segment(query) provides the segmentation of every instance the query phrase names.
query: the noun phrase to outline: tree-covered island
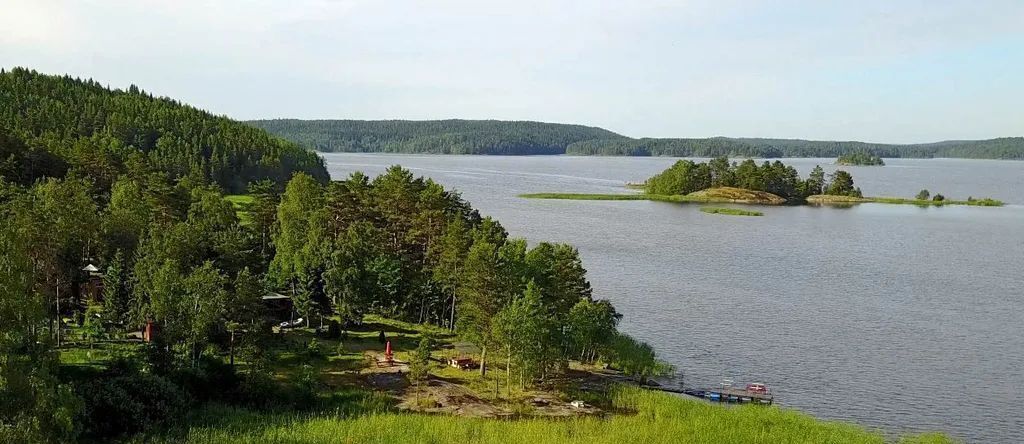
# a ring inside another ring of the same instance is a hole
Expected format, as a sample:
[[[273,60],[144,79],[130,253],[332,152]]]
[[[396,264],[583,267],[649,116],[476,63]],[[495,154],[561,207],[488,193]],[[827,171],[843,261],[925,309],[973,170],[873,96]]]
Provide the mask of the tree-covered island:
[[[885,164],[882,158],[869,152],[863,151],[844,154],[839,156],[836,162],[837,165],[850,166],[884,166]]]
[[[525,198],[585,200],[644,200],[686,203],[734,203],[764,205],[836,204],[843,205],[864,203],[912,204],[922,206],[962,205],[979,206],[1003,206],[1001,201],[987,198],[962,200],[940,199],[909,199],[885,197],[864,197],[859,187],[855,186],[853,176],[845,170],[839,170],[827,175],[820,166],[816,166],[806,178],[801,178],[796,169],[779,161],[758,163],[751,159],[731,163],[727,157],[719,157],[703,162],[695,162],[691,160],[679,160],[665,170],[648,179],[641,185],[627,184],[627,188],[642,189],[641,194],[534,193],[519,195]]]

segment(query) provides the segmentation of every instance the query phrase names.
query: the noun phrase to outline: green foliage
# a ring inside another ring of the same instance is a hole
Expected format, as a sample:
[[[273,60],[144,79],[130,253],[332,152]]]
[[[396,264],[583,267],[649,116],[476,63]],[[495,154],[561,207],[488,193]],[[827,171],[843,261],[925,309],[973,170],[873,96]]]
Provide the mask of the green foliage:
[[[498,312],[491,324],[492,334],[495,343],[503,347],[506,352],[506,369],[508,382],[512,380],[512,368],[517,369],[521,387],[541,375],[545,369],[545,364],[552,360],[550,354],[556,355],[562,351],[550,347],[555,324],[544,303],[539,286],[531,279],[523,295],[516,298]]]
[[[843,170],[838,170],[830,176],[830,181],[823,194],[854,197],[862,197],[862,194],[859,188],[855,188],[852,176],[847,172]]]
[[[942,202],[946,200],[944,195],[937,193],[931,199],[935,202]]]
[[[311,358],[319,358],[323,356],[323,354],[319,342],[316,338],[312,338],[307,345],[305,350],[307,355]]]
[[[579,353],[578,358],[581,362],[592,362],[598,358],[601,352],[605,351],[615,333],[616,327],[621,316],[607,300],[594,301],[585,299],[579,301],[573,306],[568,315],[568,333],[572,349]]]
[[[700,164],[689,160],[680,160],[664,171],[648,179],[645,188],[646,193],[654,195],[685,195],[715,187],[730,187],[770,193],[791,201],[800,201],[821,187],[821,174],[817,169],[807,181],[802,181],[794,167],[784,165],[781,161],[765,162],[759,166],[750,158],[739,163],[730,164],[727,158],[720,157]]]
[[[74,419],[82,406],[67,386],[62,385],[56,380],[54,356],[48,352],[50,343],[45,333],[48,326],[47,305],[42,295],[33,289],[35,280],[33,263],[28,253],[31,244],[13,225],[4,224],[0,229],[0,443],[40,442],[73,442],[79,431]]]
[[[89,345],[91,349],[95,343],[104,338],[106,334],[106,330],[103,324],[102,312],[95,307],[90,307],[85,311],[82,329],[82,333],[83,337]]]
[[[123,252],[118,249],[113,258],[106,269],[103,278],[103,316],[109,322],[119,325],[123,325],[129,320],[132,302],[130,285]]]
[[[140,162],[131,155],[143,153],[142,162],[172,177],[215,183],[230,191],[243,191],[249,182],[266,178],[282,182],[298,171],[306,172],[321,181],[329,179],[322,159],[292,143],[281,140],[253,127],[188,106],[168,98],[156,98],[134,86],[126,90],[111,90],[94,81],[42,74],[21,68],[0,73],[0,160],[0,173],[25,185],[40,177],[61,177],[65,168],[71,177],[89,177],[93,185],[101,190],[108,190],[116,177]]]
[[[865,151],[859,151],[855,152],[840,155],[837,160],[837,164],[842,165],[869,166],[884,166],[885,164],[883,160],[878,156]]]
[[[412,353],[409,360],[409,378],[418,386],[429,377],[430,364],[432,341],[425,337],[420,342],[416,349]]]
[[[641,383],[645,383],[648,378],[670,374],[673,370],[672,366],[662,361],[658,360],[652,347],[645,343],[622,333],[612,336],[610,350],[608,358],[613,365],[621,370],[625,374],[637,378]]]
[[[920,200],[927,200],[930,198],[930,194],[928,190],[927,189],[923,189],[916,195],[915,199]]]
[[[176,420],[183,413],[187,403],[187,397],[178,386],[163,377],[145,374],[136,373],[96,379],[85,384],[78,389],[84,400],[85,410],[84,415],[85,435],[95,440],[105,440],[126,434],[142,431]]]

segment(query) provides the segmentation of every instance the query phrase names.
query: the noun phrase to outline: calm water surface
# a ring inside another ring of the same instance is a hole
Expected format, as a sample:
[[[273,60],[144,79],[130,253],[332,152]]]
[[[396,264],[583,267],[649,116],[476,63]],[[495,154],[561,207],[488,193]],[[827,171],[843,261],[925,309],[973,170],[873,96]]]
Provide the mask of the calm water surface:
[[[683,371],[688,385],[717,385],[724,376],[740,382],[764,381],[773,388],[781,404],[824,418],[850,421],[896,434],[937,429],[969,442],[1020,442],[1024,425],[1024,162],[961,160],[889,160],[886,167],[847,167],[866,195],[912,196],[923,187],[951,198],[994,197],[1011,204],[1002,208],[918,208],[913,206],[866,204],[847,209],[804,207],[764,207],[765,217],[733,217],[700,213],[696,205],[645,202],[526,200],[515,196],[530,192],[624,192],[624,182],[639,182],[674,163],[672,158],[546,157],[326,154],[329,170],[336,179],[358,170],[374,175],[397,163],[458,191],[484,214],[497,218],[514,236],[575,244],[581,252],[597,297],[610,299],[624,316],[621,329],[654,345],[662,357]],[[787,159],[805,176],[817,163],[832,172],[831,159]]]

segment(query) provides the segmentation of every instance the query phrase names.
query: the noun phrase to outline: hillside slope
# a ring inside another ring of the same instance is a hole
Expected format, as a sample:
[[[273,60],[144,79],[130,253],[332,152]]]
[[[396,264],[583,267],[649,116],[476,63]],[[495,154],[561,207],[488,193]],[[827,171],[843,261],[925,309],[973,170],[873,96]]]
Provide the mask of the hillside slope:
[[[440,120],[420,121],[398,120],[367,121],[355,120],[306,120],[283,119],[251,121],[247,123],[304,146],[327,152],[380,152],[458,154],[499,154],[520,155],[543,154],[563,154],[570,144],[593,139],[624,140],[624,136],[599,128],[575,125],[522,121],[472,120]]]
[[[229,192],[242,191],[250,181],[268,178],[283,183],[296,171],[303,171],[321,180],[329,179],[323,161],[318,155],[293,143],[278,138],[251,126],[186,105],[172,99],[152,96],[133,85],[126,90],[110,89],[93,80],[41,74],[28,69],[16,68],[9,71],[0,71],[0,151],[5,155],[3,169],[19,172],[18,182],[28,182],[37,177],[54,175],[54,171],[35,171],[42,166],[37,159],[50,159],[45,164],[48,169],[87,169],[91,176],[103,176],[105,171],[121,170],[132,152],[142,152],[151,167],[168,172],[174,177],[201,176],[219,184]]]

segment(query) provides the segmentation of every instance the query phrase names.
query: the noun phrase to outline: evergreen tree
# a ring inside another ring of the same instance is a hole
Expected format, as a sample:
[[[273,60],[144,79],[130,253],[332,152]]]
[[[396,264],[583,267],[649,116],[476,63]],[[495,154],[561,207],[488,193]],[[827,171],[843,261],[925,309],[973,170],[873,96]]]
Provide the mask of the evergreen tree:
[[[129,286],[128,275],[123,252],[118,250],[109,264],[103,277],[103,301],[104,307],[103,314],[104,318],[113,323],[123,325],[130,320],[130,311],[133,305],[131,299],[131,292]]]

